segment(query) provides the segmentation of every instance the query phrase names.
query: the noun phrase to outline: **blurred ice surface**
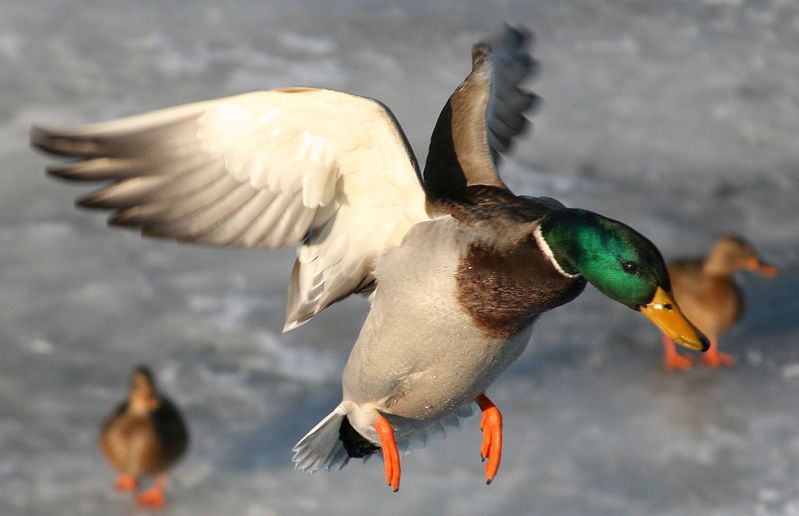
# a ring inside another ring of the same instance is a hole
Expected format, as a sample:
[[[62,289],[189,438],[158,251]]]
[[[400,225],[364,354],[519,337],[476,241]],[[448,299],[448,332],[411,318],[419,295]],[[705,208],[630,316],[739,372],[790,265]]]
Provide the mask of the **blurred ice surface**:
[[[799,229],[799,3],[786,0],[721,0],[661,2],[598,0],[458,2],[324,1],[169,2],[5,0],[0,6],[0,286],[0,514],[136,514],[129,497],[112,492],[112,477],[95,446],[97,423],[123,394],[129,368],[140,361],[152,364],[167,391],[184,406],[194,434],[191,453],[171,478],[168,514],[419,514],[664,515],[799,514],[799,297]],[[403,459],[403,489],[395,495],[384,487],[380,459],[313,476],[291,470],[290,446],[339,401],[339,373],[366,309],[363,299],[346,300],[295,332],[281,335],[285,290],[293,254],[183,247],[105,228],[102,216],[72,209],[78,190],[45,178],[43,158],[28,150],[27,131],[32,122],[62,124],[109,118],[190,101],[285,85],[323,85],[381,99],[393,109],[422,160],[438,109],[469,68],[469,45],[506,18],[534,28],[543,72],[534,87],[545,100],[532,137],[520,143],[502,171],[515,191],[552,197],[626,221],[649,236],[669,256],[701,253],[719,231],[744,233],[784,274],[775,282],[743,277],[750,311],[722,345],[739,360],[736,369],[669,375],[660,370],[659,335],[639,316],[590,290],[575,302],[542,318],[526,355],[497,381],[490,394],[505,413],[505,454],[498,480],[486,488],[478,455],[478,419]]]

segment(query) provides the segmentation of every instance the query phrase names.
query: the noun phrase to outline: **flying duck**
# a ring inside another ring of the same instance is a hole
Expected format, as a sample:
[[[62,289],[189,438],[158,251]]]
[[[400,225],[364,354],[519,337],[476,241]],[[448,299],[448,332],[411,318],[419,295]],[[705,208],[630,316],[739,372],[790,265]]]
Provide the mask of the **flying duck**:
[[[185,454],[189,438],[186,425],[176,405],[166,397],[158,392],[151,372],[146,366],[139,366],[134,369],[131,377],[128,398],[119,404],[102,425],[100,435],[100,448],[110,464],[118,473],[116,484],[117,489],[125,491],[135,491],[141,477],[156,476],[153,486],[137,494],[137,501],[140,506],[159,508],[165,506],[164,486],[166,479],[166,471]]]
[[[718,336],[730,329],[740,318],[743,312],[743,296],[733,277],[734,273],[740,270],[748,270],[772,278],[778,274],[778,268],[764,262],[748,242],[736,235],[723,235],[717,239],[707,257],[678,259],[667,264],[672,283],[673,294],[686,315],[708,338],[711,346],[703,356],[704,363],[710,367],[731,366],[735,363],[731,356],[718,350]],[[664,357],[665,367],[669,370],[685,370],[691,367],[693,361],[691,357],[680,355],[668,334],[663,334]]]
[[[386,106],[373,99],[326,89],[295,87],[262,91],[181,106],[110,122],[64,129],[33,127],[32,145],[74,160],[48,168],[50,175],[76,181],[108,181],[100,189],[78,200],[80,206],[113,210],[110,224],[138,228],[144,235],[202,244],[264,248],[299,245],[298,255],[291,274],[284,331],[298,327],[335,302],[354,293],[370,294],[371,307],[344,369],[342,402],[293,448],[296,468],[309,471],[342,466],[350,459],[382,451],[387,484],[397,491],[400,483],[400,449],[476,405],[481,409],[486,482],[492,482],[499,468],[502,445],[502,415],[485,390],[525,349],[538,315],[573,300],[589,282],[612,299],[644,314],[678,343],[692,349],[707,349],[707,340],[682,314],[673,298],[666,266],[654,244],[625,224],[586,210],[567,208],[554,199],[514,195],[496,172],[499,161],[528,123],[524,115],[538,99],[520,85],[536,66],[527,50],[531,37],[525,29],[508,26],[472,48],[472,70],[445,103],[433,131],[427,160],[422,172],[399,124]]]

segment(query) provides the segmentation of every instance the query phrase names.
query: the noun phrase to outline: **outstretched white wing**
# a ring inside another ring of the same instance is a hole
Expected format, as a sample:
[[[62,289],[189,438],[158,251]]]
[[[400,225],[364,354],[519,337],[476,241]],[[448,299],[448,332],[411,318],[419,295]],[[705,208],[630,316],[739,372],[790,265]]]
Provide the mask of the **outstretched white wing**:
[[[417,164],[400,127],[389,110],[375,100],[323,89],[293,88],[252,93],[176,107],[110,122],[63,129],[33,128],[31,143],[49,152],[79,159],[47,169],[54,175],[71,180],[111,180],[110,184],[77,201],[82,206],[115,210],[109,223],[140,228],[145,235],[205,244],[274,248],[302,243],[291,279],[285,331],[298,326],[335,301],[371,286],[373,261],[388,248],[399,243],[410,226],[427,218]]]

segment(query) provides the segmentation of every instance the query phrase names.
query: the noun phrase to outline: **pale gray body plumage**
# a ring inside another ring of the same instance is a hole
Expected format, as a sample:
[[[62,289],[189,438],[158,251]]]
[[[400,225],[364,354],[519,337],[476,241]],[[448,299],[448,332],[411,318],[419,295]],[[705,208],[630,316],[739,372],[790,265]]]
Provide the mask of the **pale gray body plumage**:
[[[462,259],[463,249],[481,237],[473,230],[449,215],[419,224],[411,229],[401,245],[387,252],[376,269],[378,284],[371,309],[349,358],[343,374],[344,400],[354,402],[359,408],[349,417],[354,427],[365,437],[377,442],[374,430],[374,410],[414,420],[429,421],[444,417],[485,390],[504,369],[521,354],[529,339],[532,325],[508,338],[491,338],[473,324],[470,314],[461,306],[451,300],[457,298],[457,268]],[[395,428],[399,441],[407,436],[400,422]],[[424,254],[424,264],[420,266],[417,256]],[[490,241],[491,237],[486,230],[483,240]]]

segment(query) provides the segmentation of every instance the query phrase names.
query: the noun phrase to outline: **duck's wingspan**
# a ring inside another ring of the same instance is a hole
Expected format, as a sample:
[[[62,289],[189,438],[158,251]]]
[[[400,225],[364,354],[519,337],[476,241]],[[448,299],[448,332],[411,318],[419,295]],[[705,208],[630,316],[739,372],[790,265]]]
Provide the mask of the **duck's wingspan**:
[[[524,113],[536,105],[538,98],[534,93],[523,90],[520,85],[536,69],[536,63],[527,51],[532,35],[524,29],[506,25],[502,31],[483,42],[475,44],[472,50],[472,71],[450,97],[440,115],[431,138],[430,148],[424,172],[425,191],[433,204],[438,200],[462,200],[466,187],[474,185],[505,186],[495,170],[501,153],[509,150],[515,137],[523,131],[528,123]]]
[[[270,248],[302,244],[290,283],[286,330],[299,326],[333,302],[370,286],[373,260],[389,246],[398,244],[410,226],[427,218],[418,167],[403,132],[388,109],[375,100],[328,90],[303,87],[259,92],[181,106],[110,122],[65,129],[32,128],[31,143],[47,152],[78,159],[48,168],[51,175],[81,181],[107,180],[111,183],[77,201],[82,206],[113,210],[110,224],[137,227],[146,235],[202,244]]]

